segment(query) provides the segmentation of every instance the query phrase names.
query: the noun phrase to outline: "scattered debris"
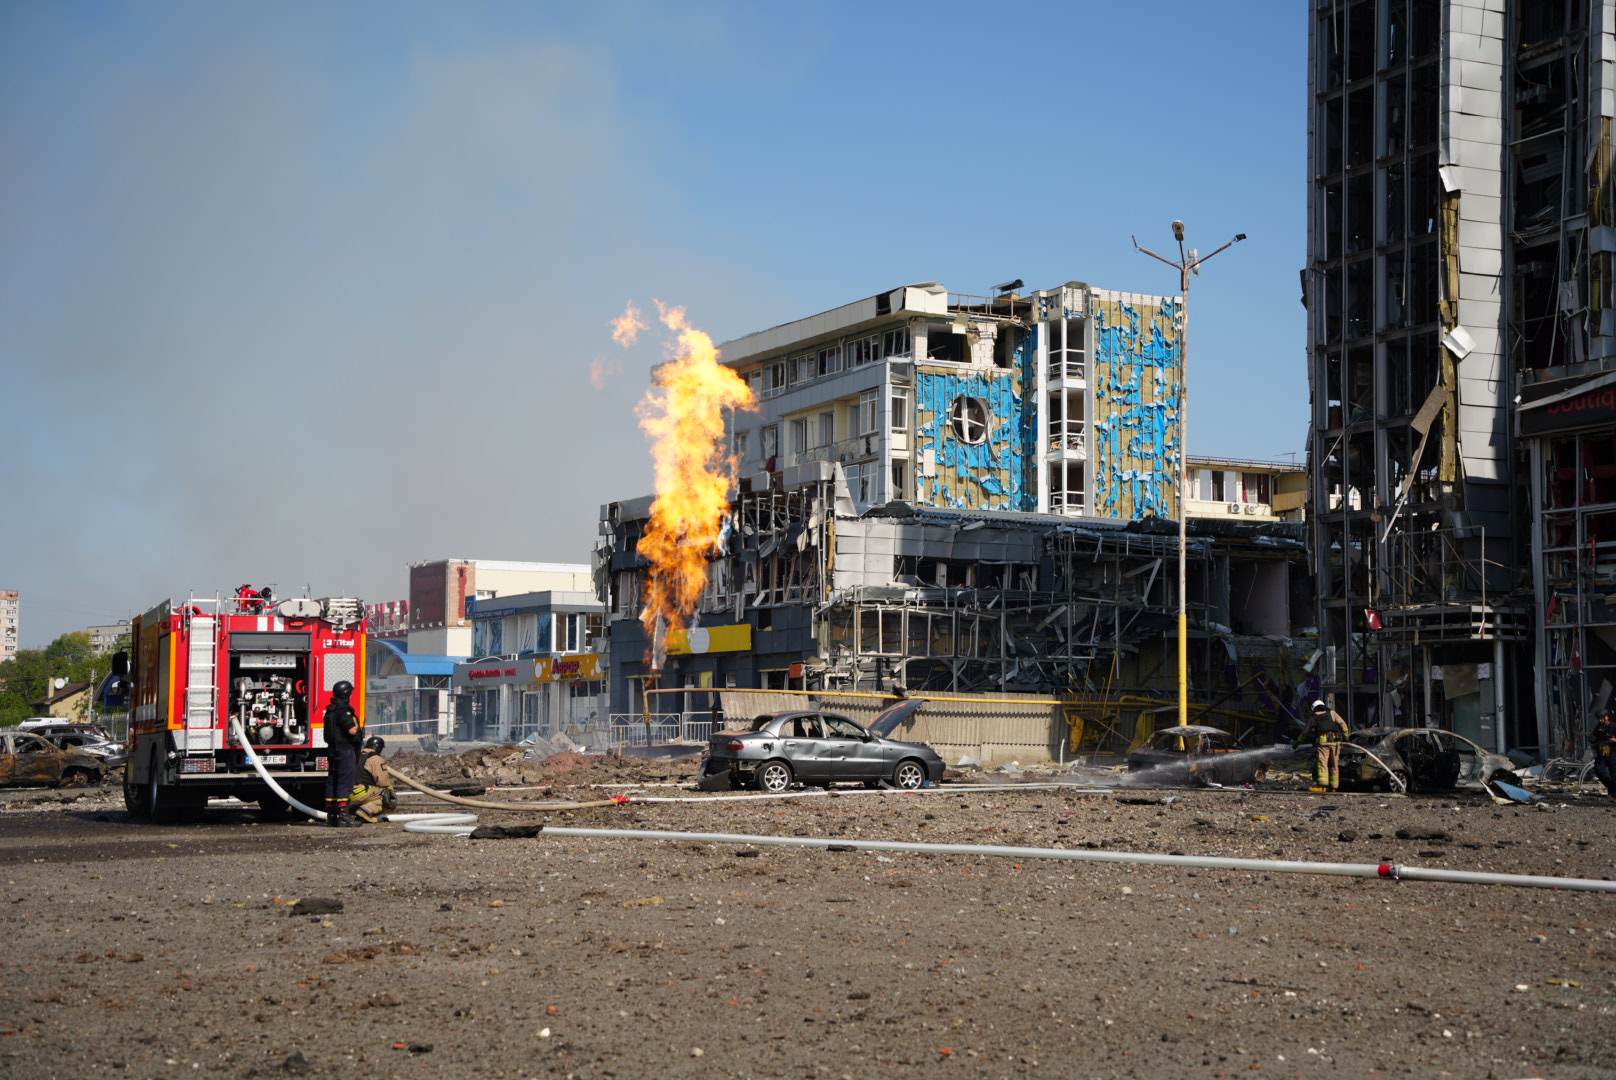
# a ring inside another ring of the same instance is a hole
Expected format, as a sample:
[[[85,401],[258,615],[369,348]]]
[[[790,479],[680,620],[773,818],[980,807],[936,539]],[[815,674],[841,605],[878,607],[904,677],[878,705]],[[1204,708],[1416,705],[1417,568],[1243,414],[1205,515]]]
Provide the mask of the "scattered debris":
[[[287,913],[294,916],[315,916],[342,913],[344,909],[344,901],[333,898],[309,897],[294,901],[288,906]]]

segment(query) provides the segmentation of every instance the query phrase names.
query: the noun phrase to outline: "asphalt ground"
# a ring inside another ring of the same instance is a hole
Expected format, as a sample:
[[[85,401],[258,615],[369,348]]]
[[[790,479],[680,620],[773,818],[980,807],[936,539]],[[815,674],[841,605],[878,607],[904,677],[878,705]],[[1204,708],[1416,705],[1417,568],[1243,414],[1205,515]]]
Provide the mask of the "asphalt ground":
[[[1414,1076],[1616,1078],[1616,895],[1241,871],[617,839],[463,840],[406,833],[394,824],[345,831],[215,807],[193,822],[158,827],[129,819],[111,790],[0,797],[0,964],[0,1077],[116,1076],[837,1077],[891,1076],[1052,1077]],[[1603,797],[1558,796],[1542,807],[1499,807],[1479,796],[1323,795],[1291,791],[979,791],[945,786],[937,792],[613,807],[573,814],[486,814],[498,822],[1003,845],[1409,865],[1603,879],[1616,877],[1616,807]],[[340,913],[307,914],[310,899],[339,900]]]

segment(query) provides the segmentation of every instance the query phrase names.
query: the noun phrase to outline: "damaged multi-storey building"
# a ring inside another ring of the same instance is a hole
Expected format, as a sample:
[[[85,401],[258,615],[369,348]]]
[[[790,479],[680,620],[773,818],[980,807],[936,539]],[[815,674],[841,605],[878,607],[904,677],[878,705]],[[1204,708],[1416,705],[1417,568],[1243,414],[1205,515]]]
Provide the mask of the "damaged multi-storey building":
[[[1332,0],[1315,4],[1310,42],[1309,261],[1302,275],[1310,327],[1312,522],[1325,686],[1355,723],[1429,724],[1452,728],[1491,748],[1542,746],[1577,754],[1589,710],[1609,698],[1616,675],[1616,617],[1605,599],[1616,592],[1607,545],[1616,550],[1616,410],[1606,388],[1616,381],[1616,213],[1611,185],[1611,124],[1616,112],[1616,6],[1608,0]]]
[[[611,619],[612,711],[623,717],[705,711],[714,691],[813,691],[847,711],[867,714],[895,693],[924,694],[935,703],[920,715],[921,732],[937,745],[988,758],[1127,747],[1176,688],[1177,533],[1181,359],[1178,300],[1067,285],[1022,296],[1018,281],[990,296],[953,295],[935,283],[900,288],[723,345],[721,361],[753,385],[759,407],[729,417],[729,438],[741,470],[722,543],[691,629],[669,637],[666,667],[652,671],[639,617],[645,567],[637,551],[653,499],[616,502],[603,508],[596,580]],[[1235,728],[1285,723],[1313,646],[1294,642],[1293,611],[1308,624],[1302,524],[1248,516],[1194,524],[1188,553],[1192,700],[1219,709]],[[1251,505],[1268,489],[1252,472]]]

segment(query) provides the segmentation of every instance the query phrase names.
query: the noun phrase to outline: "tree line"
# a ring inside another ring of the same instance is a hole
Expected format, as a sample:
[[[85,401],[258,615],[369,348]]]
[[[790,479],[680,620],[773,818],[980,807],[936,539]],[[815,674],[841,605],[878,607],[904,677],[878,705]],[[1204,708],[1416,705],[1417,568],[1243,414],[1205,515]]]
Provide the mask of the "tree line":
[[[22,649],[12,659],[0,664],[0,726],[12,725],[44,712],[30,703],[46,696],[51,691],[50,680],[60,677],[71,683],[94,680],[98,683],[110,672],[112,655],[94,656],[89,633],[79,631],[62,634],[43,649]],[[130,638],[127,634],[119,639],[113,651],[128,650]]]

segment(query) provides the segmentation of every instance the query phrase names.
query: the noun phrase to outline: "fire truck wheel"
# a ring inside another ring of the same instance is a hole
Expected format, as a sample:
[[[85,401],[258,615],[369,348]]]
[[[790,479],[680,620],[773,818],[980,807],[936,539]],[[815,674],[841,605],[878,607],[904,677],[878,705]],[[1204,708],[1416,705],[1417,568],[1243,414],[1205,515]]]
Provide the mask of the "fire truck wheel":
[[[271,793],[259,797],[257,801],[260,816],[265,819],[281,819],[287,817],[291,810],[290,805],[277,795]]]
[[[172,789],[163,787],[159,782],[159,773],[154,769],[147,788],[148,818],[155,824],[171,824],[193,812],[201,809],[205,804],[205,800],[188,799]]]
[[[131,814],[138,817],[145,817],[149,815],[149,807],[146,801],[147,790],[144,786],[133,783],[129,776],[128,770],[126,770],[124,785],[124,799],[127,811]]]

